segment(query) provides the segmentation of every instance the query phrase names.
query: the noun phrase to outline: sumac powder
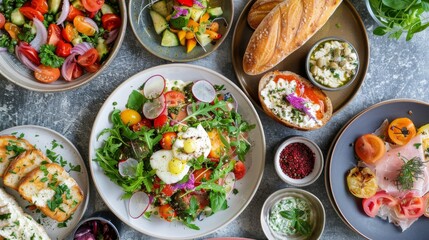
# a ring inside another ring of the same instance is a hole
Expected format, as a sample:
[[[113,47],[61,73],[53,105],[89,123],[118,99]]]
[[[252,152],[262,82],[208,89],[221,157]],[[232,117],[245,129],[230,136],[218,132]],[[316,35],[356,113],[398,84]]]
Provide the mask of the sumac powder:
[[[301,179],[305,177],[311,173],[314,167],[315,157],[314,152],[306,145],[297,141],[296,143],[292,143],[288,145],[281,151],[280,156],[280,166],[283,172],[290,177],[294,179]]]

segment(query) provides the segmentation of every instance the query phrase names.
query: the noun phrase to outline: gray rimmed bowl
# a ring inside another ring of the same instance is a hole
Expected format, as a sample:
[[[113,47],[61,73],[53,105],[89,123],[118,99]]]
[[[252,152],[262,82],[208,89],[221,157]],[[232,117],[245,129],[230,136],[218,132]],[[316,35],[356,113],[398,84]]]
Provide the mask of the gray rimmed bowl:
[[[121,18],[121,26],[117,37],[112,47],[109,55],[103,63],[98,71],[94,73],[86,73],[80,77],[69,82],[65,81],[61,78],[53,83],[42,83],[37,81],[34,76],[32,71],[22,64],[19,61],[16,57],[8,52],[4,52],[0,53],[0,73],[8,80],[22,87],[33,91],[44,92],[60,92],[75,89],[91,81],[104,71],[113,61],[119,50],[124,38],[127,25],[127,13],[125,1],[118,1]]]
[[[315,43],[310,50],[307,55],[306,60],[305,67],[308,78],[314,85],[323,90],[330,91],[335,91],[342,90],[350,86],[355,80],[359,72],[360,64],[361,66],[360,61],[358,53],[355,47],[348,41],[344,39],[336,37],[328,37],[320,40]],[[357,58],[357,66],[355,70],[354,74],[348,81],[337,87],[332,87],[324,84],[320,82],[315,79],[311,70],[311,62],[310,64],[311,57],[313,53],[320,45],[330,41],[337,41],[341,42],[346,43],[351,47],[352,51],[352,53],[355,53]]]
[[[205,46],[206,52],[201,46],[197,45],[190,53],[186,53],[186,46],[166,47],[161,46],[162,34],[159,35],[155,32],[151,17],[150,17],[148,4],[153,0],[145,0],[141,1],[133,0],[129,0],[129,21],[132,29],[136,37],[146,50],[158,57],[173,62],[188,62],[197,60],[205,57],[214,52],[223,42],[226,38],[232,26],[234,12],[233,1],[229,0],[219,1],[213,1],[221,4],[216,4],[216,6],[220,6],[223,11],[222,17],[226,19],[227,24],[225,25],[223,21],[219,21],[220,28],[218,32],[223,36],[214,42]]]
[[[265,201],[262,207],[260,218],[261,225],[264,233],[268,239],[302,240],[306,239],[309,240],[315,240],[320,239],[323,234],[325,226],[326,217],[325,210],[321,201],[316,196],[309,192],[305,190],[294,188],[285,188],[277,191],[270,195]],[[309,203],[313,215],[312,226],[312,233],[307,237],[298,235],[292,236],[279,235],[272,230],[269,223],[269,219],[272,209],[276,203],[287,197],[297,197],[301,198],[305,200]]]

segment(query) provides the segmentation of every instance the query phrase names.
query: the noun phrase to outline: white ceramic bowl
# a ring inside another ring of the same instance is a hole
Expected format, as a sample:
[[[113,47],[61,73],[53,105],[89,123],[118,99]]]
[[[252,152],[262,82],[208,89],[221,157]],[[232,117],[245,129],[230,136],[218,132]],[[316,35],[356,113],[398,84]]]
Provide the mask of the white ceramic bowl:
[[[277,149],[274,159],[274,163],[275,169],[279,177],[285,182],[291,185],[300,187],[310,185],[318,179],[322,172],[324,164],[324,160],[323,155],[320,149],[317,144],[310,140],[304,137],[300,136],[295,136],[286,139]],[[280,155],[282,151],[285,147],[292,143],[302,143],[306,145],[314,153],[315,159],[314,165],[313,169],[311,173],[305,177],[301,179],[295,179],[290,177],[282,171],[280,164]]]
[[[297,197],[302,198],[308,201],[310,205],[313,210],[314,217],[314,221],[313,230],[311,235],[307,237],[299,236],[281,236],[281,239],[292,240],[302,240],[300,239],[315,240],[320,239],[323,233],[325,225],[326,217],[325,211],[322,203],[316,196],[309,192],[301,189],[293,188],[286,188],[277,191],[270,195],[266,200],[262,208],[260,219],[262,228],[264,233],[268,239],[279,239],[279,236],[273,232],[269,226],[269,221],[270,211],[273,206],[282,199],[286,197]]]

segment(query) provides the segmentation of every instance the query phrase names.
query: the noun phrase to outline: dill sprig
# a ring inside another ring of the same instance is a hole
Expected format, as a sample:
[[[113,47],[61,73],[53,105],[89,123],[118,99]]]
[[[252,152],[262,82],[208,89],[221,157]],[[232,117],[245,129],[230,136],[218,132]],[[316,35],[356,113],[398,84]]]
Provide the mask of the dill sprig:
[[[404,161],[404,163],[399,171],[399,173],[395,181],[395,183],[397,187],[400,191],[411,190],[413,187],[414,182],[423,174],[423,161],[419,158],[421,157],[414,157],[408,160],[404,157],[401,157],[402,161]]]

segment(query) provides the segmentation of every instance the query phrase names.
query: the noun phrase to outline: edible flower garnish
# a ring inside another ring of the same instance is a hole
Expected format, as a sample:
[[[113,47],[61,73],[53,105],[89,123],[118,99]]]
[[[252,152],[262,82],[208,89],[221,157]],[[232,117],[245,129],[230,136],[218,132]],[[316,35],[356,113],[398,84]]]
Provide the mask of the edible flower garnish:
[[[295,108],[301,111],[302,111],[311,118],[315,120],[316,120],[315,116],[310,112],[310,108],[305,106],[307,102],[308,104],[308,100],[305,99],[297,96],[296,97],[295,93],[291,93],[293,94],[289,94],[286,96],[286,100]]]
[[[184,183],[178,183],[173,186],[173,189],[176,190],[180,190],[182,189],[187,190],[191,190],[195,188],[195,179],[193,174],[190,174],[189,177],[188,181]]]
[[[201,2],[197,0],[193,0],[193,4],[201,8],[205,8],[204,7]]]
[[[176,13],[170,18],[174,19],[178,18],[178,17],[187,15],[189,13],[188,10],[177,6],[173,6],[174,9]]]

